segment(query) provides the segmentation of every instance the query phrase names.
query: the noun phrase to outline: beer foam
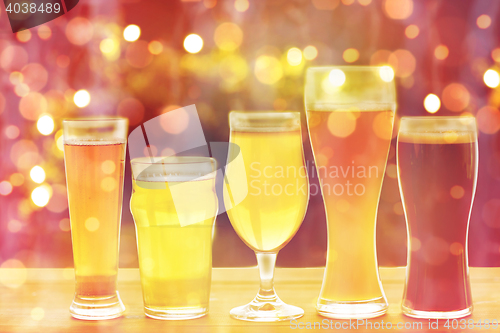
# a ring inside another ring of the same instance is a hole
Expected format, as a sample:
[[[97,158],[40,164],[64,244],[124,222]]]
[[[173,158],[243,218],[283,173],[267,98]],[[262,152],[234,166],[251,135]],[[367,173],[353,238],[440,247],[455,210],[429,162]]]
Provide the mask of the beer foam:
[[[66,145],[79,146],[85,146],[104,145],[110,145],[125,144],[126,142],[125,140],[116,138],[112,138],[114,139],[74,139],[64,140],[64,144]]]
[[[300,117],[300,112],[252,112],[232,111],[229,116],[230,127],[231,131],[244,132],[286,132],[301,130]]]
[[[153,183],[164,182],[175,182],[179,183],[191,181],[199,181],[213,179],[215,178],[215,172],[207,174],[190,174],[186,175],[170,174],[147,174],[149,173],[141,174],[135,179],[136,181]]]
[[[439,131],[417,132],[410,132],[400,131],[398,135],[398,141],[401,142],[419,144],[450,144],[467,143],[471,143],[476,142],[477,138],[476,137],[475,132],[469,131]]]

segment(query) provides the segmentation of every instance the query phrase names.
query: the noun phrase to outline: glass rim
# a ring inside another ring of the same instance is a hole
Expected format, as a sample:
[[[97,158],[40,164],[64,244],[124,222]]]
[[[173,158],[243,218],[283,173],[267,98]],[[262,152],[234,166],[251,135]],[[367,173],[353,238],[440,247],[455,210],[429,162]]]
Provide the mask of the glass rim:
[[[216,159],[212,157],[196,156],[157,156],[153,157],[141,157],[135,158],[130,161],[131,164],[154,165],[183,165],[187,164],[191,165],[209,163],[216,163]]]
[[[128,121],[128,118],[117,116],[104,116],[100,117],[98,116],[94,116],[96,117],[91,117],[71,118],[67,118],[62,120],[63,123],[78,122],[88,122],[107,121],[111,121],[109,122],[116,121]]]
[[[236,115],[244,115],[249,117],[247,118],[259,119],[260,117],[265,118],[284,118],[287,116],[299,116],[300,118],[300,112],[298,111],[277,111],[273,110],[265,111],[245,111],[233,110],[235,111],[230,111],[229,115]]]
[[[463,120],[476,119],[476,117],[472,115],[468,116],[404,116],[400,118],[400,121],[407,120]]]

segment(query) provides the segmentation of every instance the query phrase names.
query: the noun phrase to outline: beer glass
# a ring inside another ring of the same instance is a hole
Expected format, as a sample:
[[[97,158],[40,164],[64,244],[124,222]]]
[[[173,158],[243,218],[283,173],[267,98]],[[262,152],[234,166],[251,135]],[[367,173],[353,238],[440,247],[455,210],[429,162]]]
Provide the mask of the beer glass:
[[[215,190],[215,181],[216,163],[214,159],[206,157],[169,157],[136,158],[132,160],[133,193],[131,198],[130,207],[135,221],[140,270],[145,314],[149,317],[157,319],[192,319],[208,314],[212,264],[212,232],[218,208],[218,202]]]
[[[309,133],[316,166],[316,176],[318,177],[326,211],[328,238],[327,256],[324,279],[316,308],[321,316],[344,319],[355,318],[370,318],[382,315],[386,312],[388,304],[383,291],[378,271],[375,239],[377,211],[387,158],[391,142],[395,108],[395,91],[393,79],[394,75],[390,67],[323,67],[309,68],[306,75],[305,102]]]
[[[472,313],[472,302],[469,278],[467,241],[469,220],[476,186],[478,154],[476,122],[474,117],[429,117],[402,117],[398,136],[397,151],[398,175],[401,195],[406,219],[408,234],[408,258],[405,288],[402,305],[403,314],[417,318],[460,318]]]
[[[68,119],[63,121],[64,155],[74,261],[76,284],[75,297],[70,309],[71,316],[79,319],[94,320],[117,318],[122,315],[125,309],[118,294],[116,285],[118,268],[119,237],[122,207],[124,164],[128,119],[115,117],[111,118]]]
[[[297,231],[303,221],[309,197],[308,180],[304,162],[300,118],[299,112],[231,112],[229,117],[230,123],[230,146],[228,154],[228,165],[226,169],[224,192],[224,202],[231,224],[239,236],[256,254],[260,275],[260,289],[253,301],[246,305],[235,308],[229,312],[232,317],[240,320],[266,322],[289,320],[303,316],[304,311],[300,308],[286,304],[275,294],[273,278],[276,258],[279,250],[287,244]],[[239,163],[237,156],[243,157]]]

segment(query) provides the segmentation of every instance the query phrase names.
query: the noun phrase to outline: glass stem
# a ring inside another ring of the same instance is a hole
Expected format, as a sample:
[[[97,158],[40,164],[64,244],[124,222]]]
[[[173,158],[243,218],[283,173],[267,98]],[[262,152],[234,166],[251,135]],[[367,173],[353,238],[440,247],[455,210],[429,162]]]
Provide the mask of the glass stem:
[[[260,289],[257,297],[263,299],[271,301],[277,299],[277,296],[274,289],[274,273],[277,253],[262,252],[256,252],[256,254],[258,265],[260,277]]]

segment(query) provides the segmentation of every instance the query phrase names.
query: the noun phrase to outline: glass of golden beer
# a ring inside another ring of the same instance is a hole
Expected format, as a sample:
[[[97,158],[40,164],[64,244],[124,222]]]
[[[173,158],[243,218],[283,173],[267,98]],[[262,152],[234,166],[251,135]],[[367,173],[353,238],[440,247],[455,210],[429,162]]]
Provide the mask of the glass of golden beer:
[[[382,288],[378,270],[375,238],[377,212],[381,189],[389,150],[391,142],[396,102],[395,101],[394,73],[390,67],[346,66],[344,67],[323,67],[309,68],[306,75],[305,102],[309,133],[317,171],[326,211],[328,236],[327,259],[322,287],[316,308],[319,314],[327,317],[343,319],[356,318],[370,318],[382,315],[387,311],[388,304]]]
[[[133,178],[133,192],[130,205],[135,222],[145,314],[150,318],[169,320],[190,319],[207,315],[210,293],[212,262],[212,236],[215,219],[218,211],[218,202],[215,190],[216,160],[208,157],[171,157],[136,158],[131,161]]]
[[[469,221],[475,192],[477,175],[478,153],[476,121],[474,117],[402,117],[400,126],[397,149],[398,177],[408,231],[408,259],[405,288],[402,305],[403,314],[417,318],[460,318],[471,314],[473,305],[470,288],[467,241]]]
[[[128,122],[126,118],[110,118],[72,119],[63,121],[64,154],[72,240],[76,283],[75,297],[70,309],[71,316],[79,319],[92,320],[111,319],[121,316],[125,310],[117,291],[118,254],[119,250],[119,238],[122,208],[123,184],[125,151]]]
[[[233,161],[227,164],[224,191],[224,204],[233,227],[239,236],[256,254],[260,275],[260,289],[253,301],[246,305],[235,308],[230,311],[231,317],[242,320],[265,322],[288,320],[300,317],[305,313],[301,308],[285,304],[276,294],[274,288],[274,268],[278,251],[288,243],[297,231],[303,221],[309,197],[308,179],[304,161],[300,119],[300,112],[231,112],[229,117],[230,121],[230,143],[228,161]]]

